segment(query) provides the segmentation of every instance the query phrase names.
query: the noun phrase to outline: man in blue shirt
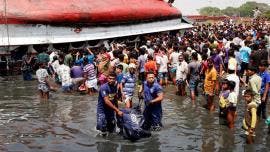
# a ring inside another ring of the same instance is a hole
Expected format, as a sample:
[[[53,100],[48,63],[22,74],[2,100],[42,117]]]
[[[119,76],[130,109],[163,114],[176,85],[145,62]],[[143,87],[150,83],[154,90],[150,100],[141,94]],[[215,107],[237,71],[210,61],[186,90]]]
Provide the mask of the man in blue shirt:
[[[95,57],[91,50],[88,48],[85,50],[84,49],[83,56],[79,59],[80,52],[78,51],[76,55],[76,58],[75,63],[78,64],[82,65],[83,67],[84,58],[86,57],[88,61],[89,64],[94,64],[94,61]]]
[[[100,87],[98,100],[97,109],[97,124],[96,129],[99,130],[104,133],[105,132],[111,132],[115,131],[116,122],[115,119],[115,113],[119,116],[121,117],[123,114],[118,108],[117,98],[116,96],[117,91],[116,74],[114,73],[110,73],[108,76],[108,82],[104,84]]]
[[[251,52],[251,48],[247,46],[250,44],[250,41],[245,40],[245,43],[244,41],[245,46],[244,46],[239,50],[241,62],[241,66],[240,75],[242,77],[245,71],[246,70],[247,70],[249,62],[249,60]]]
[[[261,87],[260,91],[261,97],[261,104],[258,106],[257,111],[257,115],[260,119],[261,115],[263,119],[266,119],[266,106],[268,98],[269,87],[270,79],[270,75],[267,70],[268,64],[266,60],[262,60],[259,65],[259,75],[262,79]]]
[[[162,107],[161,103],[163,99],[163,93],[162,88],[156,80],[155,82],[155,77],[154,73],[150,72],[147,75],[146,80],[143,85],[143,87],[142,92],[144,96],[145,108],[143,114],[144,117],[144,121],[142,125],[142,128],[146,130],[160,130],[162,126]]]

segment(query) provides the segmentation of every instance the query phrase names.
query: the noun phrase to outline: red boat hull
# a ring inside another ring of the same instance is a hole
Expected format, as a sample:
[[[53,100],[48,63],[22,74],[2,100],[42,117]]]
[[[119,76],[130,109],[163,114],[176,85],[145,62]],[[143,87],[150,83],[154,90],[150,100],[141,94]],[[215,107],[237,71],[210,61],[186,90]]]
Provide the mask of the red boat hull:
[[[76,24],[80,23],[87,24],[105,24],[124,23],[145,21],[154,20],[165,19],[169,19],[181,17],[181,13],[176,8],[170,7],[167,3],[162,0],[103,0],[99,1],[95,0],[7,0],[5,1],[0,1],[0,6],[7,6],[0,9],[0,24],[66,24],[64,23],[72,24]]]

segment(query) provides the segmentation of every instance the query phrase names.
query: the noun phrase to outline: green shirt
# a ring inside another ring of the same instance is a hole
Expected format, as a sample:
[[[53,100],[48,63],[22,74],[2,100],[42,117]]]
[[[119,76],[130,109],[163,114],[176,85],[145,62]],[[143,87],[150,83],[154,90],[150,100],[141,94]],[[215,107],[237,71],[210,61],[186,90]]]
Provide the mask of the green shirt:
[[[124,74],[128,72],[127,70],[128,68],[128,64],[122,62],[119,64],[123,66],[123,72]]]
[[[70,53],[66,55],[64,60],[64,64],[70,67],[72,66],[73,62],[73,55],[72,57],[71,53]]]
[[[38,54],[37,58],[37,62],[40,63],[48,63],[50,59],[49,60],[49,55],[48,54],[43,52],[43,53]]]

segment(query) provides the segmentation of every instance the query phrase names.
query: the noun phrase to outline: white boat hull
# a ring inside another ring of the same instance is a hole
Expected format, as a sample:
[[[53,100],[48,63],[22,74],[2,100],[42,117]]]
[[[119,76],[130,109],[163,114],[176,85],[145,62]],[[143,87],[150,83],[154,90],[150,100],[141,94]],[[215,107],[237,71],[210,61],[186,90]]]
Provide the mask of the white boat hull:
[[[28,45],[33,44],[63,43],[94,40],[113,38],[116,37],[120,37],[150,33],[166,31],[182,29],[191,28],[193,27],[190,24],[181,22],[181,19],[172,19],[174,20],[159,21],[144,23],[128,25],[109,26],[99,27],[84,27],[80,28],[56,26],[45,25],[37,24],[33,25],[27,24],[6,24],[8,25],[2,24],[0,26],[0,46]]]

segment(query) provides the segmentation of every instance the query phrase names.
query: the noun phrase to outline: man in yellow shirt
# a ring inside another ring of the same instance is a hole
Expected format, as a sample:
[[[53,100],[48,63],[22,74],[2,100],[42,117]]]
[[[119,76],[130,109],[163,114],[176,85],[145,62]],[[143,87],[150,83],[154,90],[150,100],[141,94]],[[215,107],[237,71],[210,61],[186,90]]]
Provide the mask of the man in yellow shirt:
[[[207,60],[208,64],[208,69],[207,69],[205,74],[204,89],[207,99],[207,104],[204,106],[211,111],[214,111],[215,107],[214,106],[213,100],[214,98],[214,94],[215,86],[217,79],[217,72],[214,66],[213,65],[213,59],[210,58]]]

